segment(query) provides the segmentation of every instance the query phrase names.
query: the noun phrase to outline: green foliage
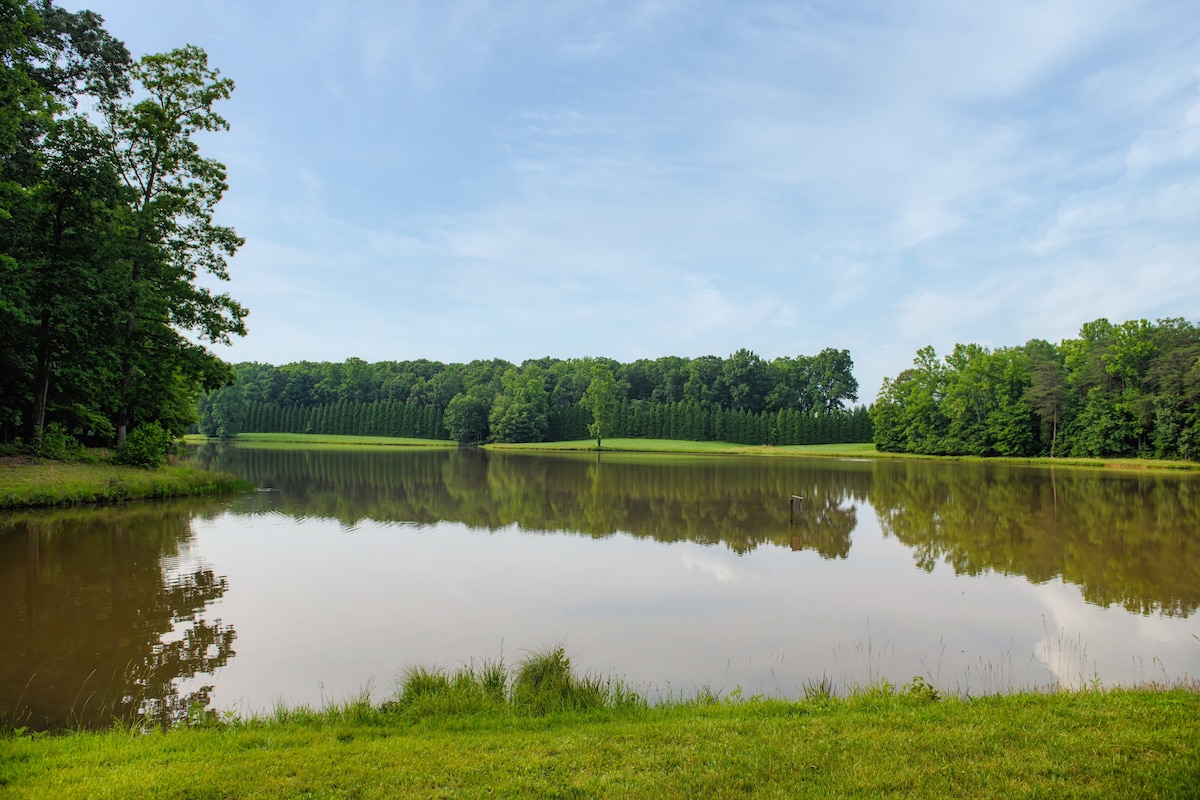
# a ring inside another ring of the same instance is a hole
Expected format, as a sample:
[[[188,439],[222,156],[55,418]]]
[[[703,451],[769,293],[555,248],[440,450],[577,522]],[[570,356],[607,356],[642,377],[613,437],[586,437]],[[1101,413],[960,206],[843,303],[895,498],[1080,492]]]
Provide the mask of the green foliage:
[[[41,437],[35,442],[34,451],[40,457],[63,461],[71,461],[80,458],[83,453],[83,447],[66,429],[62,424],[56,422],[48,424],[41,432]]]
[[[89,11],[68,12],[44,2],[5,0],[0,29],[4,59],[0,82],[0,254],[0,439],[31,438],[47,424],[58,423],[95,441],[115,436],[119,445],[130,427],[152,420],[179,434],[193,422],[197,393],[226,384],[233,377],[226,365],[184,333],[216,343],[244,333],[245,309],[224,294],[216,294],[196,282],[202,273],[227,280],[225,260],[242,242],[231,229],[213,224],[214,209],[225,189],[224,166],[201,156],[193,134],[227,128],[210,106],[229,95],[233,85],[208,67],[205,52],[192,46],[132,62],[125,47],[104,30],[101,17]]]
[[[548,398],[543,371],[537,364],[531,364],[523,371],[518,371],[515,367],[507,370],[501,378],[502,390],[496,395],[489,417],[491,439],[500,442],[541,442],[548,427]]]
[[[597,448],[601,448],[603,437],[612,435],[617,425],[618,406],[615,379],[607,365],[598,362],[593,368],[591,381],[579,404],[592,415],[592,422],[587,425],[588,431],[596,440]]]
[[[130,466],[153,469],[163,466],[173,446],[172,435],[156,422],[142,424],[129,434],[124,445],[118,449],[113,459],[115,463]]]
[[[1116,326],[1102,319],[1084,325],[1077,340],[1065,340],[1057,346],[1041,340],[993,351],[977,345],[958,345],[941,361],[930,347],[918,351],[913,368],[885,381],[872,412],[875,442],[880,451],[954,455],[1196,458],[1200,439],[1200,329],[1183,319],[1129,321]]]
[[[588,436],[601,410],[599,439],[615,436],[672,437],[697,441],[727,440],[747,444],[812,444],[871,440],[871,422],[865,407],[845,408],[858,392],[848,352],[827,349],[817,356],[780,359],[768,364],[746,349],[725,360],[711,355],[689,360],[672,357],[623,365],[606,358],[528,360],[519,367],[501,360],[446,365],[425,360],[368,364],[358,359],[337,363],[302,362],[280,366],[247,363],[236,365],[237,386],[207,394],[197,407],[203,432],[216,437],[224,430],[445,438],[464,444],[574,440]],[[738,380],[736,394],[744,404],[765,391],[773,398],[763,411],[732,407],[729,378]]]

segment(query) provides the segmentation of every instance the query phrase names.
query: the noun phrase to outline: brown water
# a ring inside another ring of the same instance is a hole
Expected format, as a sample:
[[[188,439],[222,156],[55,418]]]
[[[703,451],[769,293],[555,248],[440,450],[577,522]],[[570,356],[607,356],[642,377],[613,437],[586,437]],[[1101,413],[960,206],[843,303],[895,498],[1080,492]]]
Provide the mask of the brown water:
[[[652,698],[702,691],[798,696],[807,682],[828,675],[841,690],[883,679],[902,685],[918,674],[949,691],[983,693],[1021,688],[1182,680],[1200,675],[1200,475],[1070,470],[936,463],[620,455],[541,456],[462,450],[300,450],[209,447],[197,458],[248,479],[265,490],[234,498],[0,517],[0,715],[19,724],[96,726],[141,713],[177,719],[196,707],[265,712],[278,702],[318,706],[369,690],[377,699],[392,693],[398,672],[412,664],[449,666],[502,655],[510,664],[529,650],[563,643],[579,667],[623,678]],[[806,498],[798,514],[789,509],[792,494]]]

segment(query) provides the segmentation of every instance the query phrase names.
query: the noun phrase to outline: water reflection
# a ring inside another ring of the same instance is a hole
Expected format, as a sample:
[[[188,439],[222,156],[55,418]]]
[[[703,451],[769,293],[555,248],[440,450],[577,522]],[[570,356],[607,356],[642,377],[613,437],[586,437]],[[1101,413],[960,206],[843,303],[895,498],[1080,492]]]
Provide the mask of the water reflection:
[[[912,548],[915,563],[928,572],[943,559],[959,574],[977,575],[989,570],[1022,575],[1037,583],[1059,578],[1079,586],[1088,602],[1103,605],[1119,604],[1131,612],[1186,617],[1200,607],[1200,480],[1175,474],[1089,470],[1039,470],[999,466],[965,465],[951,469],[939,464],[908,462],[879,466],[870,499],[884,532]]]
[[[575,533],[601,538],[620,532],[664,542],[688,541],[725,546],[742,555],[764,544],[814,550],[825,558],[844,558],[849,554],[851,533],[857,524],[857,505],[865,500],[872,481],[871,464],[820,462],[799,462],[787,459],[654,457],[626,454],[544,456],[465,449],[403,452],[325,451],[209,447],[198,456],[206,466],[229,471],[277,492],[260,494],[255,511],[269,508],[299,517],[312,515],[336,519],[349,528],[365,520],[427,524],[449,521],[493,531],[516,525],[526,531]],[[804,513],[789,525],[789,499],[793,493],[805,496]]]
[[[904,681],[944,657],[946,671],[994,674],[997,666],[1039,663],[1030,679],[1070,684],[1092,674],[1092,652],[1110,665],[1144,657],[1148,670],[1132,679],[1172,679],[1196,668],[1194,613],[1200,601],[1200,476],[925,463],[593,454],[538,455],[462,450],[319,450],[205,447],[195,457],[269,489],[231,499],[0,517],[0,723],[105,727],[114,719],[178,720],[210,700],[226,708],[244,699],[256,711],[282,696],[319,703],[326,685],[358,688],[374,675],[386,694],[388,673],[409,663],[496,655],[497,645],[536,646],[570,637],[622,669],[645,669],[646,681],[678,680],[681,692],[706,684],[799,694],[804,680],[826,673],[869,680],[886,674],[868,652],[864,677],[837,655],[873,638],[900,664],[888,679]],[[1082,630],[1088,634],[1065,668],[1055,653]],[[755,687],[753,667],[739,674],[738,662],[770,666],[770,685]],[[1015,689],[1027,680],[1013,666],[993,690]],[[215,617],[219,607],[243,635],[234,660],[235,627]],[[791,525],[790,496],[807,498]],[[1159,655],[1173,661],[1154,674]]]
[[[1188,616],[1200,606],[1200,482],[1191,474],[1043,469],[993,465],[920,462],[808,461],[782,458],[656,457],[629,454],[581,455],[536,455],[473,450],[396,452],[318,451],[209,447],[200,456],[205,463],[280,490],[260,497],[259,504],[290,515],[335,518],[348,527],[365,520],[427,524],[453,520],[477,529],[498,530],[515,524],[528,531],[567,531],[601,538],[620,532],[657,541],[720,544],[742,555],[764,544],[814,551],[824,558],[848,558],[861,504],[874,507],[884,533],[910,547],[917,567],[929,572],[944,559],[958,574],[977,575],[987,571],[1021,575],[1037,583],[1059,578],[1079,586],[1089,603],[1118,604],[1137,613]],[[803,509],[790,526],[788,498],[794,493],[806,497]]]
[[[211,685],[180,693],[180,681],[211,674],[233,656],[234,627],[205,617],[205,610],[226,593],[226,580],[188,558],[193,506],[175,503],[111,509],[33,513],[0,517],[0,676],[0,722],[39,728],[106,726],[116,720],[150,720],[166,725],[208,705]]]

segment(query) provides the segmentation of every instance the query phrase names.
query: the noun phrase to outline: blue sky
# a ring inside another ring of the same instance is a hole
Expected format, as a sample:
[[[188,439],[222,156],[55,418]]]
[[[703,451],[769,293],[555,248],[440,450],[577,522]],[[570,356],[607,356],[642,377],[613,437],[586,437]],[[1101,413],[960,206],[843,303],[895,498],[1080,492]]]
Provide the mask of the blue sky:
[[[672,0],[480,0],[320,2],[316,0],[63,0],[63,8],[96,10],[135,56],[196,43],[238,88],[222,109],[233,130],[202,140],[202,151],[228,165],[230,187],[219,216],[248,240],[231,264],[230,293],[251,308],[248,337],[216,352],[231,361],[366,360],[609,356],[624,361],[642,357],[722,355],[744,346],[767,358],[849,348],[866,401],[925,344],[945,352],[957,341],[999,346],[1074,336],[1084,321],[1200,316],[1200,13],[1194,0],[1029,2],[676,2]]]

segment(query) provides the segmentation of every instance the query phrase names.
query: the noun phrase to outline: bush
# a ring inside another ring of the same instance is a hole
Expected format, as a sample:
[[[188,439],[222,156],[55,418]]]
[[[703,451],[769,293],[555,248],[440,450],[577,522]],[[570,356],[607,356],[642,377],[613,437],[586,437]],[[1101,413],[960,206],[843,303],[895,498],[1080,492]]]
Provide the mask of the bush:
[[[62,424],[55,422],[48,425],[42,430],[40,438],[35,442],[34,453],[40,457],[62,461],[76,460],[83,454],[83,447],[66,429]]]
[[[172,435],[156,422],[141,424],[129,434],[123,447],[118,450],[114,458],[114,463],[151,469],[158,468],[165,464],[167,455],[172,449]]]

